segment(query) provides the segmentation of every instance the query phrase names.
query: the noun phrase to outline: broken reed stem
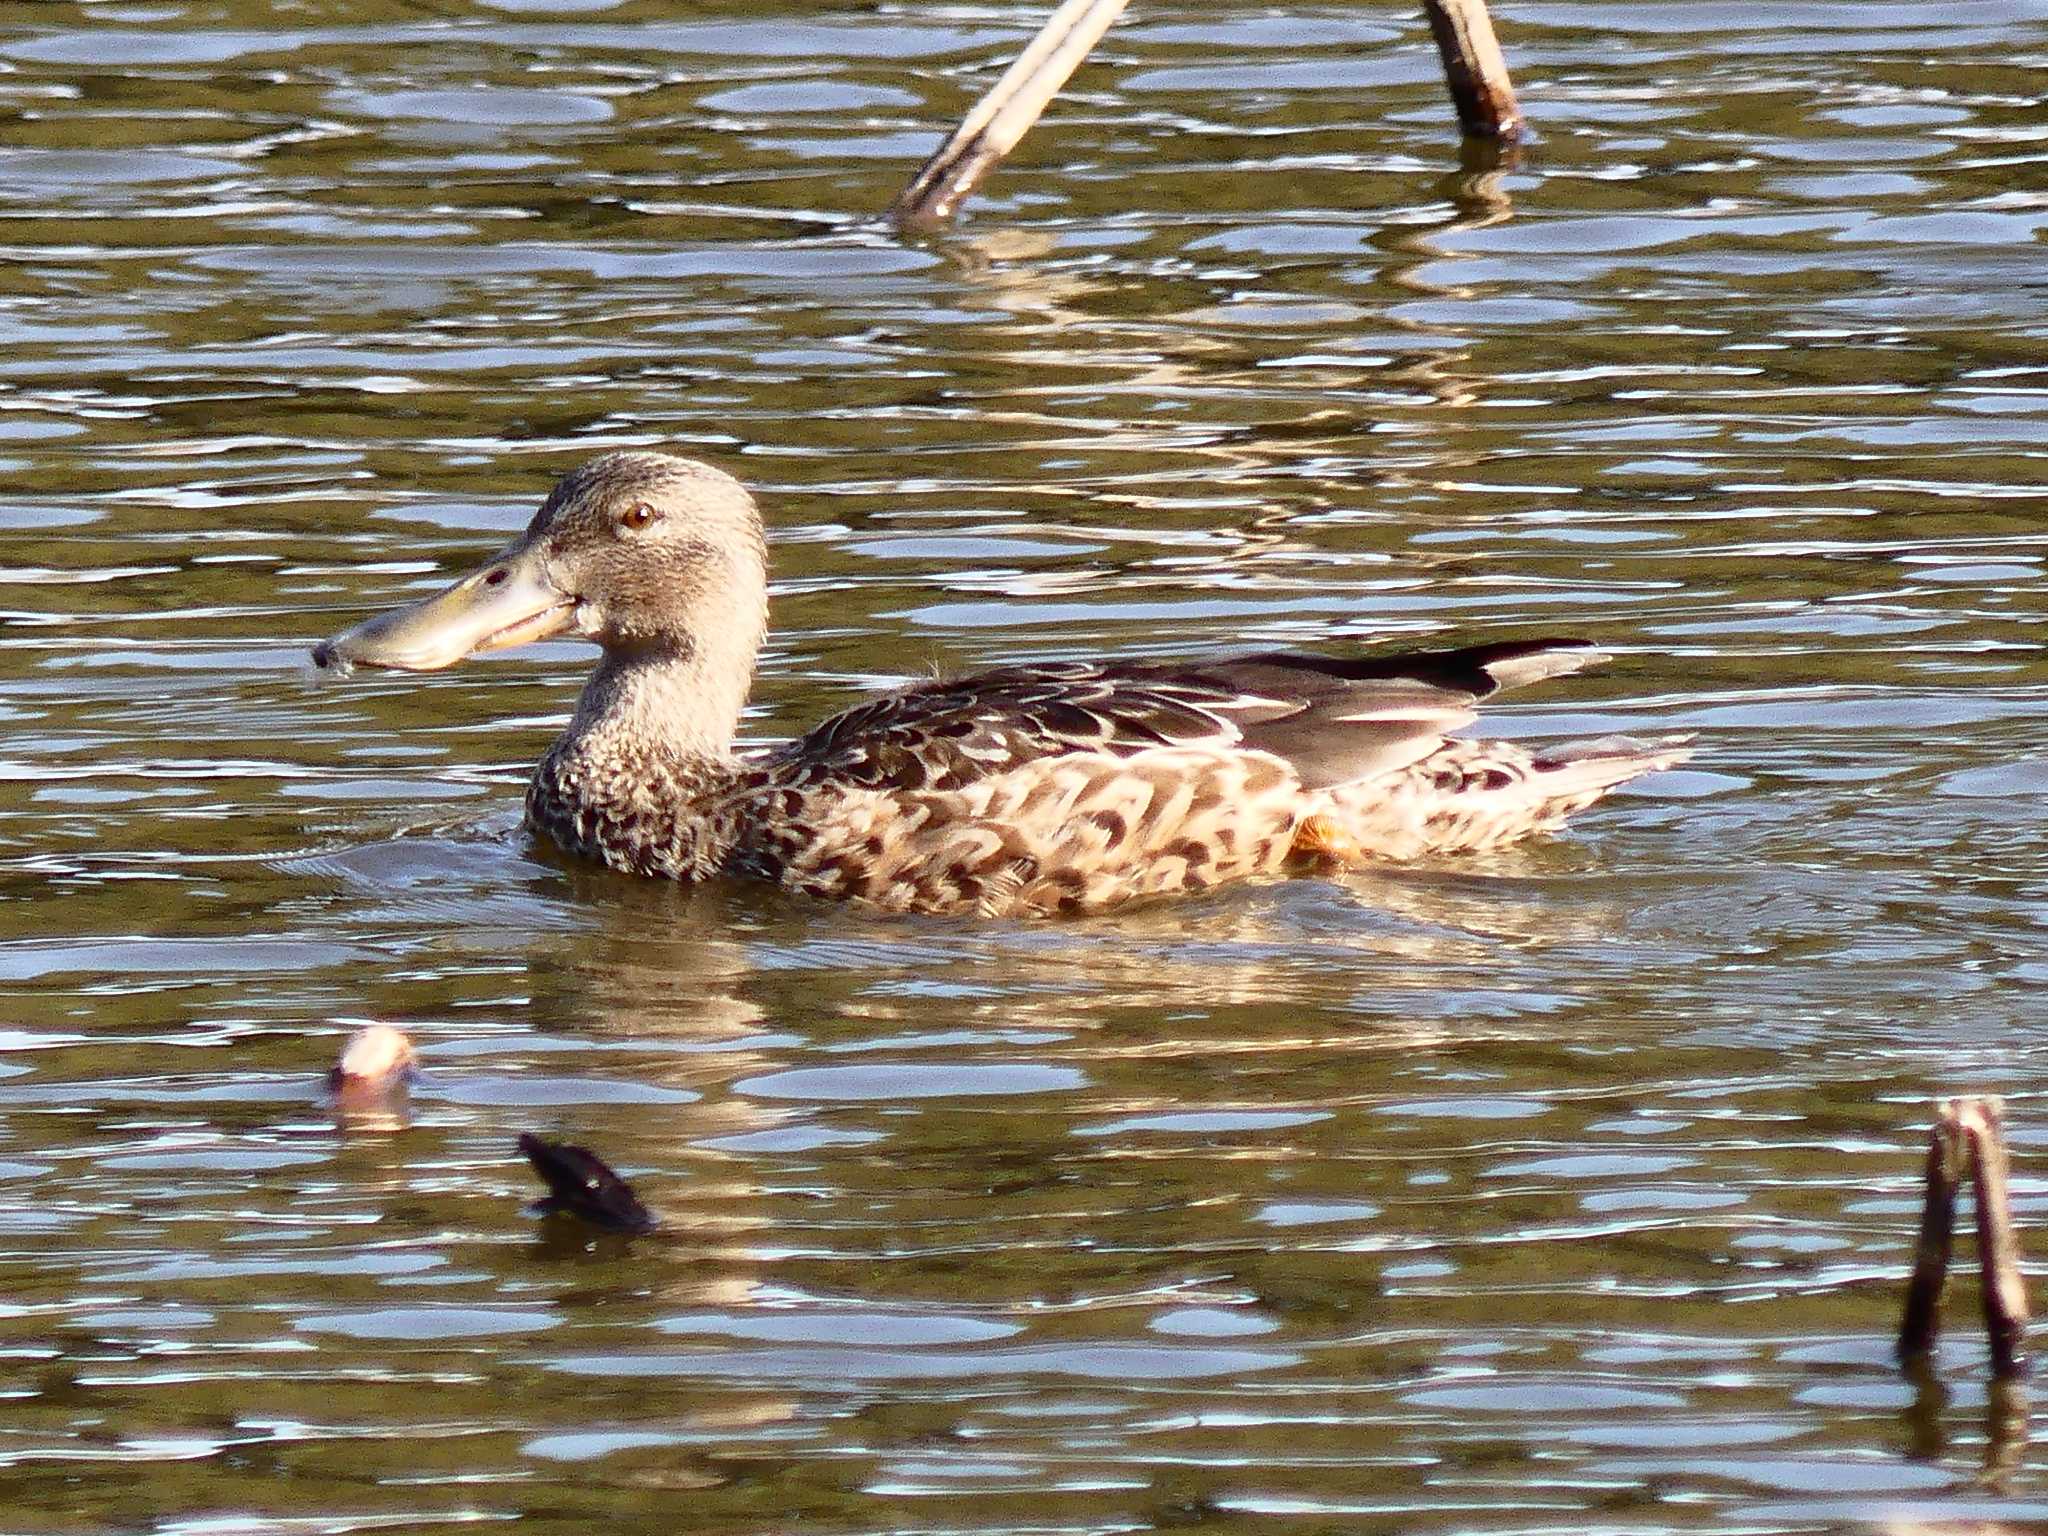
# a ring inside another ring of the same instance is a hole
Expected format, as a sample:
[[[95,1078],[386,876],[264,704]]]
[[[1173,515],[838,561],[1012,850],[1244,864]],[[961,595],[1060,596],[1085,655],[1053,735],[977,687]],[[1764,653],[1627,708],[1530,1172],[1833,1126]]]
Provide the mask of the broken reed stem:
[[[1940,1310],[1952,1254],[1955,1214],[1965,1154],[1962,1134],[1953,1117],[1953,1106],[1942,1106],[1930,1131],[1926,1162],[1924,1202],[1913,1270],[1909,1282],[1898,1348],[1901,1360],[1911,1363],[1929,1358],[1939,1330]]]
[[[885,217],[900,227],[938,226],[952,219],[962,202],[1021,140],[1125,8],[1129,0],[1064,0],[993,88],[983,96],[889,206]],[[1523,120],[1485,0],[1423,0],[1460,124],[1466,136],[1510,144],[1522,136]]]
[[[1465,135],[1502,141],[1516,141],[1522,136],[1523,122],[1513,87],[1485,0],[1424,0],[1424,8],[1439,50],[1448,88]]]
[[[984,95],[891,205],[886,216],[899,225],[935,225],[950,220],[966,196],[1020,142],[1072,74],[1122,12],[1129,0],[1065,0],[992,89]]]
[[[1995,1380],[2010,1380],[2027,1370],[2024,1338],[2029,1312],[2009,1194],[2009,1161],[2003,1140],[2001,1107],[1995,1098],[1972,1097],[1941,1104],[1930,1132],[1921,1227],[1898,1343],[1899,1357],[1910,1366],[1929,1360],[1939,1328],[1939,1311],[1952,1253],[1956,1206],[1964,1173],[1972,1179],[1979,1252],[1980,1281]]]
[[[1981,1290],[1990,1341],[1993,1377],[2004,1381],[2026,1371],[2025,1331],[2029,1316],[2029,1303],[2019,1263],[2019,1249],[2009,1196],[2009,1161],[2003,1138],[2002,1108],[1996,1099],[1967,1099],[1955,1105],[1958,1121],[1969,1140],[1979,1248]]]

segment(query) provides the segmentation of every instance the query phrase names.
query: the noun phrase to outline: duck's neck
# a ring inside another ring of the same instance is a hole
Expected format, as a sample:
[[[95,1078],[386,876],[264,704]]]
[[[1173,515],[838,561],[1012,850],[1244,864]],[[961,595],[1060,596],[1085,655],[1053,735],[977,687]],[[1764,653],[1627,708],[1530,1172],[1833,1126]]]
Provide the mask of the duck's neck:
[[[608,653],[586,685],[569,726],[543,759],[528,793],[528,818],[537,829],[567,850],[631,872],[695,880],[721,866],[732,834],[714,808],[733,786],[736,769],[732,743],[751,682],[760,628],[734,624],[687,645]]]
[[[578,757],[622,761],[723,764],[727,762],[754,671],[751,650],[739,657],[717,655],[717,646],[686,650],[637,652],[629,655],[607,654],[585,686],[559,746]]]

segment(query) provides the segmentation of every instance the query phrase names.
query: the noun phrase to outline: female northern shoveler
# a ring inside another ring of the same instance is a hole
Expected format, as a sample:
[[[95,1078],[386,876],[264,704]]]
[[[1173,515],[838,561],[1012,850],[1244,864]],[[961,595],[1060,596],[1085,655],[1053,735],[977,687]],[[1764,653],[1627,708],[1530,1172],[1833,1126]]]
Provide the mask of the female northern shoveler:
[[[1540,640],[1348,660],[1275,653],[1193,663],[1118,662],[1029,664],[916,685],[858,706],[780,748],[738,753],[732,744],[766,626],[766,548],[756,504],[741,483],[714,468],[659,453],[609,454],[566,476],[508,549],[445,592],[358,625],[315,649],[316,664],[435,670],[474,654],[569,632],[597,641],[604,653],[566,731],[543,757],[526,796],[529,824],[563,848],[627,872],[692,881],[730,873],[893,910],[994,915],[1084,911],[1286,870],[1485,848],[1550,827],[1620,783],[1683,759],[1683,738],[1598,741],[1533,752],[1508,743],[1448,738],[1489,694],[1578,670],[1603,658],[1584,641]]]

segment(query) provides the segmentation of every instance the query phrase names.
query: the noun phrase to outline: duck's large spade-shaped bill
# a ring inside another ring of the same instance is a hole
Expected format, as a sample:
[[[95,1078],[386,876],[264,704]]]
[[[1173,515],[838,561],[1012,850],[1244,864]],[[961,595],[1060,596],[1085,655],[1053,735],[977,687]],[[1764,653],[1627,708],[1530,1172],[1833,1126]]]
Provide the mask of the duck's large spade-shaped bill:
[[[522,538],[481,568],[445,590],[414,603],[371,618],[314,647],[313,658],[317,667],[342,669],[362,665],[413,671],[442,669],[475,654],[512,647],[560,634],[572,627],[577,600],[550,582],[540,544]]]

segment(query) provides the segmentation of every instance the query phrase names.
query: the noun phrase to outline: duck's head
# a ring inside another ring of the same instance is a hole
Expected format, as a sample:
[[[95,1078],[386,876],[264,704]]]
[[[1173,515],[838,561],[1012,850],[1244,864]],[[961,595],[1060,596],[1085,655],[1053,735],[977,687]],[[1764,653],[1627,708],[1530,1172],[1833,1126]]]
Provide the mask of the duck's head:
[[[744,633],[748,659],[760,636],[765,587],[765,548],[759,514],[748,492],[734,477],[695,461],[653,452],[620,452],[599,457],[564,477],[520,536],[487,563],[440,593],[358,624],[313,649],[316,666],[343,669],[357,664],[412,671],[442,669],[470,656],[569,633],[592,639],[614,657],[690,657],[704,650],[722,651]]]

